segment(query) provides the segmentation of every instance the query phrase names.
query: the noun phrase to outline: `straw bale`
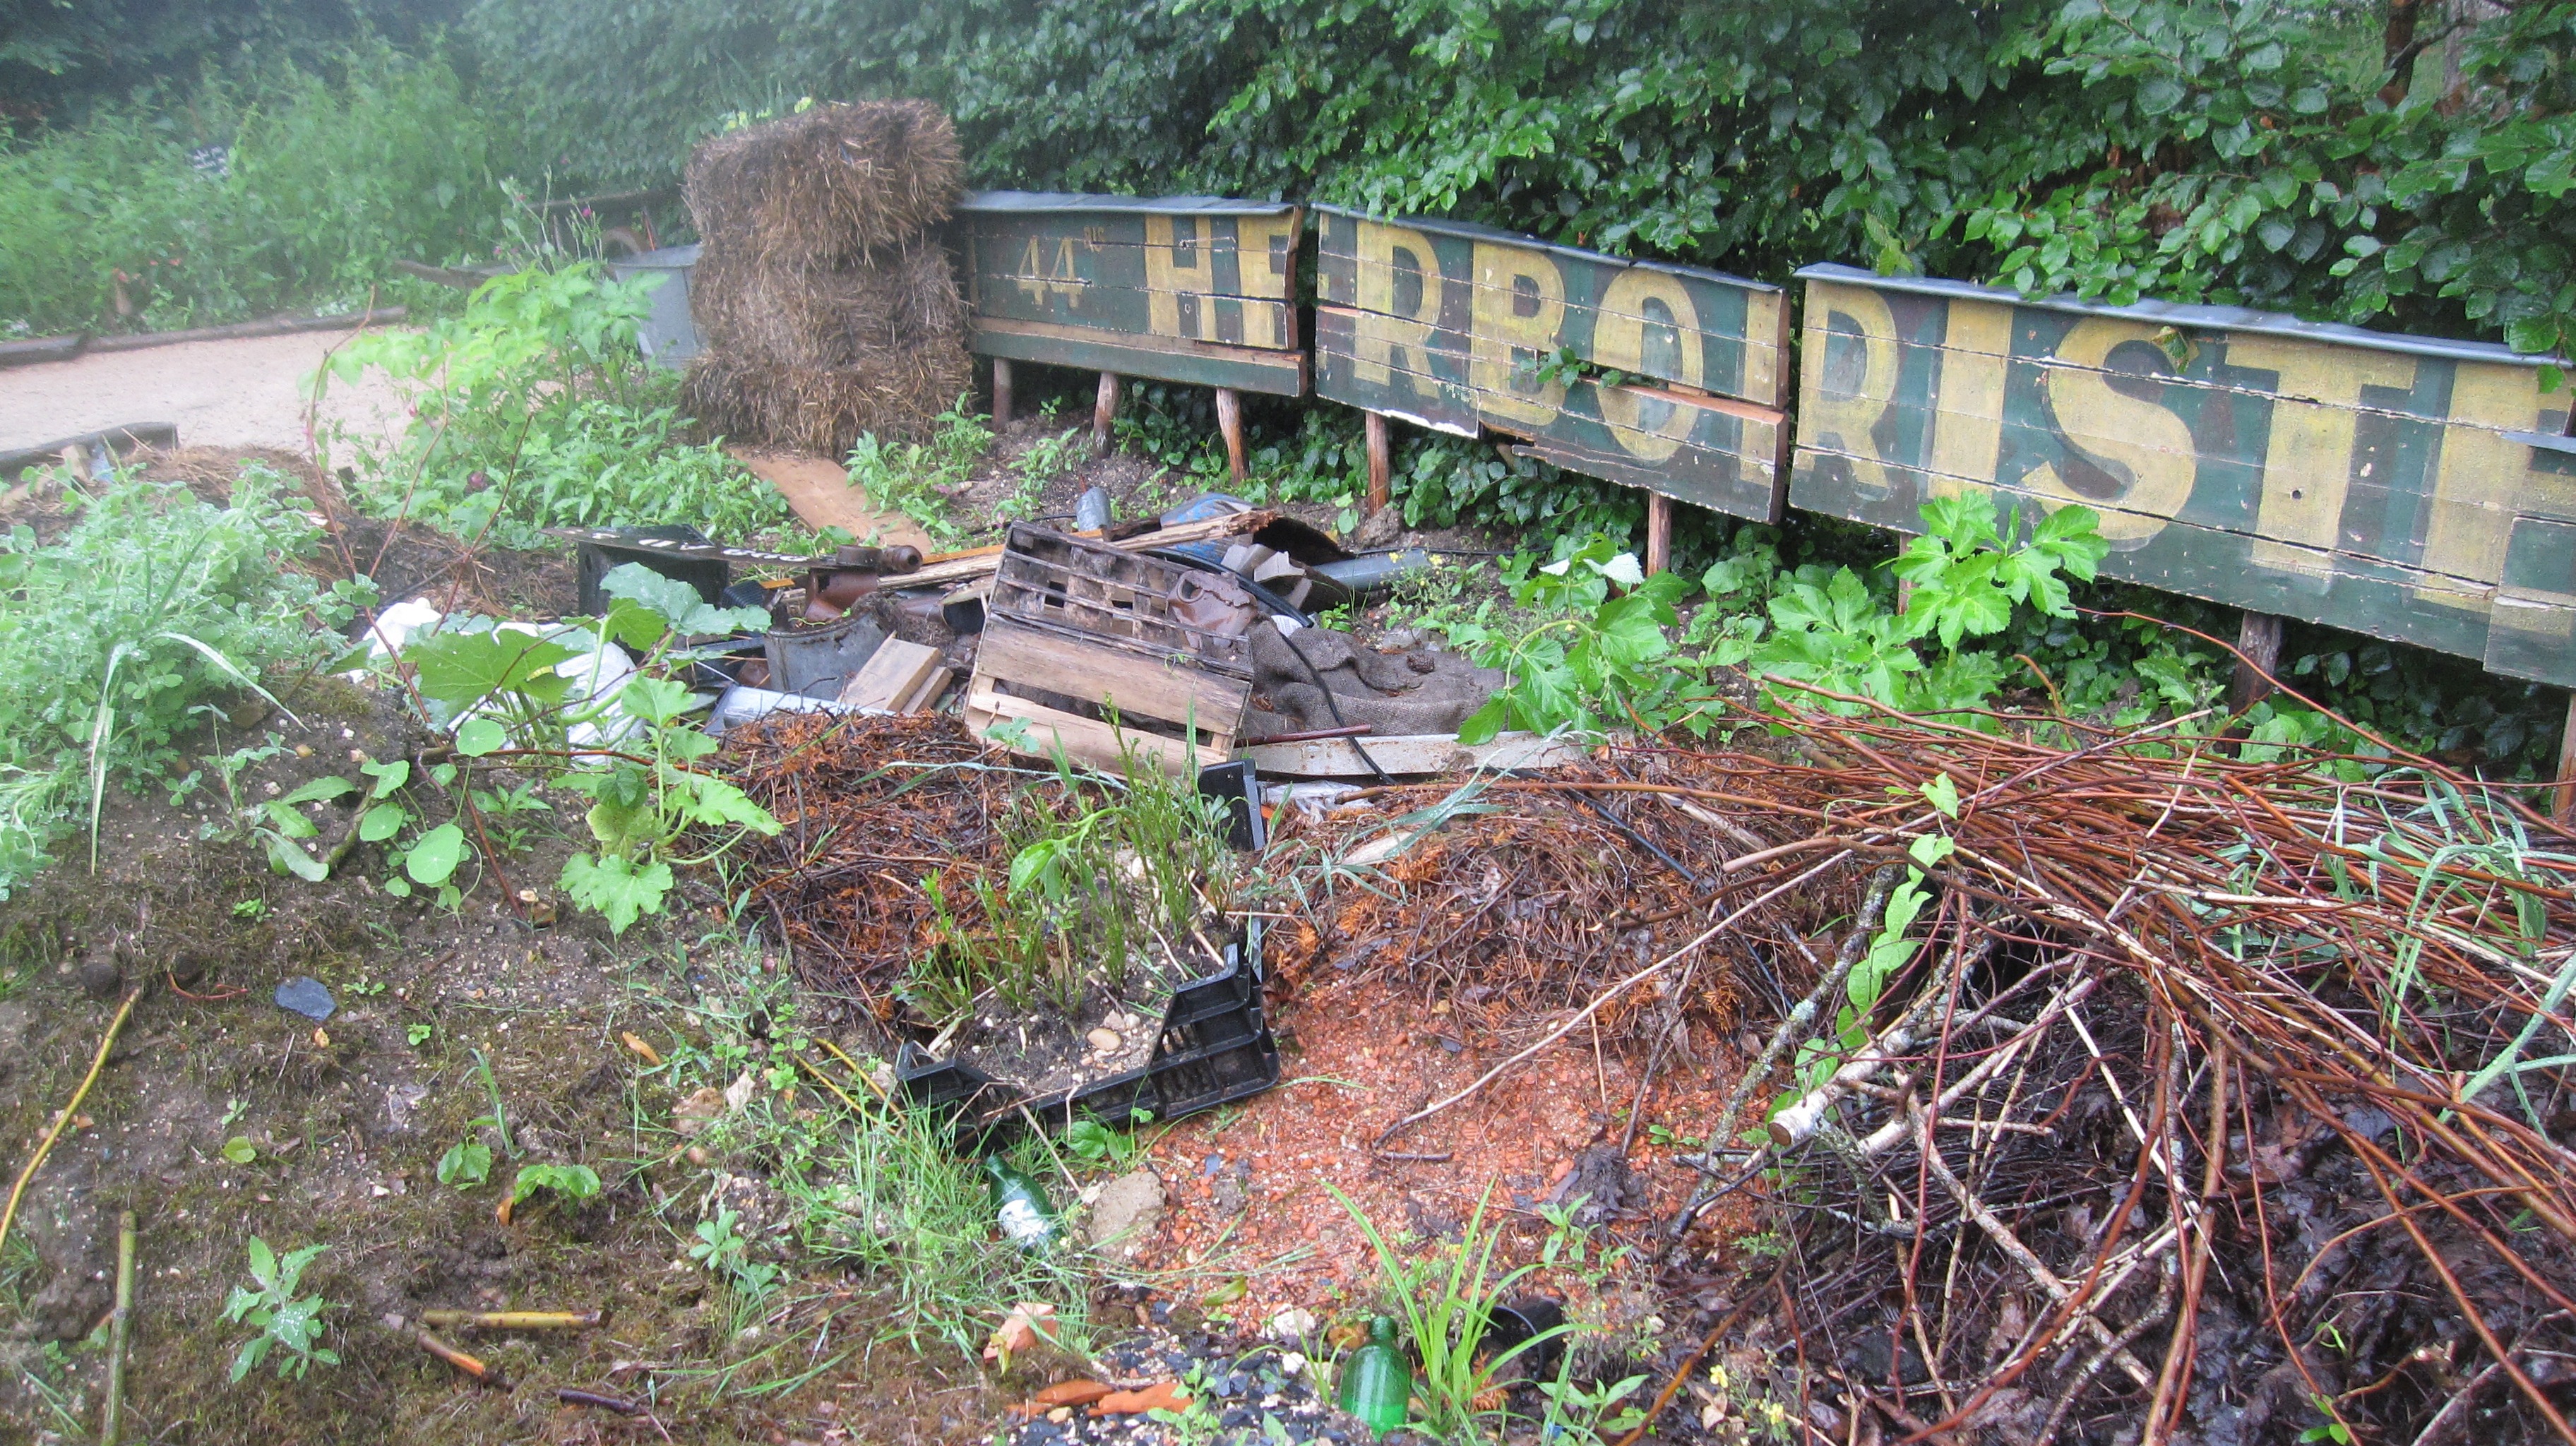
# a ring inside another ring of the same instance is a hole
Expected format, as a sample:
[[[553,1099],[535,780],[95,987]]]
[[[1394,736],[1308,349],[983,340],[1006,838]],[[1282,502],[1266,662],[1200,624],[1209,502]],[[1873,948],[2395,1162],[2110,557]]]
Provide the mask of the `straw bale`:
[[[686,174],[684,194],[701,236],[712,249],[779,268],[830,267],[861,259],[870,249],[900,247],[946,219],[959,194],[963,163],[952,125],[943,111],[928,102],[905,100],[826,105],[711,139],[698,147]]]
[[[711,430],[733,440],[836,458],[845,456],[864,433],[892,441],[922,440],[970,386],[970,362],[960,341],[948,339],[877,353],[862,364],[843,368],[799,367],[744,360],[720,351],[703,355],[692,364],[685,383],[685,406]]]
[[[740,361],[801,368],[844,368],[927,343],[960,341],[966,333],[965,309],[947,254],[935,240],[922,238],[894,252],[881,251],[864,261],[826,269],[782,267],[710,248],[692,275],[692,308],[708,345]]]

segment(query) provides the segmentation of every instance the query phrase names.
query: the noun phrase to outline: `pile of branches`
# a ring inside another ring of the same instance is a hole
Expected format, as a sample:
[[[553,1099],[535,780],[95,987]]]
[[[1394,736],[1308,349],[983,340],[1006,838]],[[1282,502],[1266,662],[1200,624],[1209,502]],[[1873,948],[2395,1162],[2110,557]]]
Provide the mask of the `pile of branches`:
[[[2056,742],[1859,709],[1789,718],[1787,755],[1633,749],[1585,778],[1489,781],[1483,797],[1682,801],[1710,817],[1665,888],[1697,926],[1686,941],[1608,986],[1577,1017],[1757,939],[1797,973],[1782,1018],[1693,1163],[1706,1177],[1666,1236],[1681,1249],[1711,1204],[1754,1197],[1784,1247],[1759,1305],[1798,1349],[1780,1380],[1815,1426],[1964,1442],[2576,1440],[2565,1403],[2576,1373],[2576,1113],[2568,992],[2576,980],[2576,854],[2544,819],[2424,760],[2333,758],[2148,732],[2122,736],[2059,723]],[[1849,925],[1838,942],[1809,933],[1821,898]]]
[[[914,955],[929,946],[939,922],[922,880],[935,872],[947,881],[951,918],[970,929],[977,921],[973,881],[1005,866],[998,827],[1019,776],[1003,767],[953,719],[934,715],[899,717],[780,714],[739,730],[728,742],[741,787],[783,824],[775,838],[747,837],[744,867],[755,908],[786,941],[801,981],[823,994],[859,1003],[884,1020],[897,1008],[896,989]]]

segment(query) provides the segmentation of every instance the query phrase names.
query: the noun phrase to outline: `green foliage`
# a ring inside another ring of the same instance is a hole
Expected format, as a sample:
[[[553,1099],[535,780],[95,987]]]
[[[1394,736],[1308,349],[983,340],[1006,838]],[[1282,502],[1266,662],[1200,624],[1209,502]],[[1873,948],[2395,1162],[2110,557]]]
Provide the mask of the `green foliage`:
[[[984,419],[970,410],[968,398],[962,397],[943,415],[928,442],[885,444],[872,434],[861,436],[847,461],[847,477],[875,507],[909,516],[940,544],[951,547],[963,541],[970,530],[950,516],[952,494],[964,486],[992,441]],[[1042,446],[1060,458],[1063,438]]]
[[[1087,1116],[1068,1122],[1061,1135],[1061,1143],[1065,1152],[1084,1165],[1096,1168],[1123,1169],[1142,1151],[1143,1145],[1131,1130],[1113,1128],[1096,1119]],[[1132,1125],[1138,1128],[1152,1121],[1151,1111],[1137,1110]]]
[[[39,330],[169,329],[239,319],[301,304],[363,305],[387,278],[390,258],[451,262],[488,254],[508,202],[501,180],[531,153],[508,115],[476,102],[455,70],[434,53],[411,59],[379,43],[352,48],[316,69],[275,62],[97,107],[75,128],[45,131],[0,155],[0,324]],[[191,149],[229,145],[229,161],[218,175],[190,165]],[[129,314],[118,310],[119,272]]]
[[[229,507],[210,507],[179,486],[120,481],[92,497],[73,494],[80,518],[52,545],[40,547],[24,526],[0,541],[0,894],[41,865],[47,844],[63,832],[81,786],[93,800],[109,778],[134,786],[163,777],[179,757],[178,742],[204,712],[225,709],[254,689],[324,663],[338,651],[338,639],[315,628],[346,619],[349,599],[372,596],[367,588],[325,590],[289,564],[313,552],[318,534],[302,514],[280,503],[276,475],[255,466],[244,469]]]
[[[1499,1412],[1478,1405],[1497,1373],[1515,1357],[1565,1333],[1570,1328],[1560,1325],[1491,1355],[1482,1348],[1494,1309],[1535,1266],[1527,1265],[1497,1273],[1492,1259],[1505,1231],[1485,1229],[1485,1213],[1493,1189],[1489,1184],[1456,1243],[1442,1247],[1448,1263],[1406,1260],[1347,1196],[1327,1181],[1326,1189],[1360,1227],[1377,1256],[1382,1288],[1391,1299],[1420,1364],[1414,1399],[1417,1426],[1438,1440],[1485,1439],[1484,1422]]]
[[[487,1180],[493,1160],[493,1151],[479,1141],[463,1140],[450,1147],[438,1160],[435,1172],[438,1182],[459,1190],[467,1190],[481,1185]]]
[[[504,1205],[511,1207],[532,1199],[540,1192],[548,1192],[569,1204],[578,1204],[598,1196],[603,1188],[600,1176],[590,1167],[581,1165],[533,1164],[520,1168]]]
[[[525,549],[544,545],[543,528],[687,521],[720,536],[745,538],[786,527],[790,516],[782,498],[710,445],[682,442],[674,374],[649,366],[635,346],[658,276],[613,280],[595,262],[575,261],[555,269],[534,267],[494,278],[476,290],[461,313],[420,330],[381,331],[356,338],[333,356],[329,378],[351,384],[371,370],[422,389],[414,423],[391,445],[352,441],[360,475],[357,500],[378,515],[421,517],[456,535]]]
[[[1599,535],[1542,566],[1524,553],[1505,567],[1514,605],[1535,610],[1545,619],[1532,629],[1515,632],[1480,621],[1453,629],[1453,636],[1476,651],[1482,664],[1507,669],[1512,680],[1461,726],[1462,742],[1482,742],[1507,729],[1595,733],[1636,720],[1671,690],[1677,662],[1666,631],[1678,622],[1673,603],[1688,590],[1688,580],[1669,572],[1647,579],[1634,554],[1616,550],[1611,539]]]
[[[1767,603],[1771,630],[1740,626],[1721,639],[1714,655],[1721,663],[1744,666],[1757,677],[1793,680],[1915,712],[1979,707],[1991,699],[2005,677],[2003,662],[1992,652],[1962,648],[1964,641],[2003,632],[2023,605],[2045,617],[2075,616],[2065,576],[2088,582],[2108,546],[2099,538],[2097,514],[2076,505],[2046,515],[2017,544],[2018,517],[2007,513],[2001,531],[1986,499],[1936,498],[1922,507],[1925,530],[1889,569],[1913,587],[1907,610],[1899,615],[1881,604],[1858,575],[1843,567],[1821,582],[1802,576],[1790,579]],[[1849,714],[1864,710],[1864,703],[1798,693],[1799,700]],[[1712,592],[1739,584],[1729,563],[1720,562],[1705,580]],[[1917,648],[1924,641],[1937,641],[1942,651],[1927,663]]]
[[[321,1312],[335,1307],[318,1295],[298,1297],[302,1272],[328,1247],[315,1243],[278,1258],[264,1240],[254,1235],[247,1244],[249,1269],[255,1289],[235,1286],[223,1310],[226,1321],[253,1326],[257,1333],[243,1343],[233,1363],[230,1380],[239,1382],[278,1349],[284,1353],[277,1363],[277,1376],[302,1380],[312,1364],[338,1365],[340,1357],[317,1344],[322,1332]]]
[[[782,1272],[778,1265],[749,1258],[749,1241],[736,1232],[737,1213],[729,1207],[720,1207],[716,1216],[699,1222],[695,1228],[696,1242],[688,1247],[688,1256],[712,1272],[723,1275],[742,1294],[755,1300],[765,1300],[775,1289]]]
[[[1048,1004],[1072,1016],[1096,986],[1119,998],[1217,966],[1187,942],[1211,923],[1209,913],[1233,907],[1250,881],[1225,836],[1221,801],[1200,798],[1191,779],[1168,776],[1143,758],[1133,758],[1124,778],[1078,773],[1062,762],[1056,779],[1021,789],[999,826],[1011,857],[1001,886],[979,875],[969,883],[981,923],[960,922],[947,876],[935,872],[922,881],[937,922],[933,943],[916,956],[907,977],[907,992],[925,1012],[944,1020],[987,991],[1015,1010]]]

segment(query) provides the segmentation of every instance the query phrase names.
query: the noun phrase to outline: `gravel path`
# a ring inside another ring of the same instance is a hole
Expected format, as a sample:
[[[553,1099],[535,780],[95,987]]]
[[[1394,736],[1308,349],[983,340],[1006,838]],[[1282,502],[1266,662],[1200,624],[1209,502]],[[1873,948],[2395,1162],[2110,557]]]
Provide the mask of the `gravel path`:
[[[272,447],[303,454],[308,450],[302,383],[351,332],[317,332],[232,340],[195,342],[84,356],[75,360],[0,370],[0,450],[25,447],[108,427],[143,422],[175,422],[181,446]],[[320,420],[368,436],[396,434],[407,417],[400,392],[377,375],[356,386],[332,384]]]

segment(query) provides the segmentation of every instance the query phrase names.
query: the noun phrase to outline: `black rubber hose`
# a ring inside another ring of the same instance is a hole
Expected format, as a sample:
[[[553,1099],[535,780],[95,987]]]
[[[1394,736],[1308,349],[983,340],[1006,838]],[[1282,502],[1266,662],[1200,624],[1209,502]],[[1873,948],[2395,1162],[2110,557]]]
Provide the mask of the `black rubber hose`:
[[[1571,792],[1575,798],[1621,835],[1683,878],[1696,889],[1705,889],[1707,885],[1705,880],[1577,785]],[[1515,777],[1533,777],[1532,770],[1508,770],[1509,775]]]
[[[1337,727],[1348,727],[1332,691],[1292,633],[1281,633],[1282,637],[1320,691]],[[1373,759],[1357,736],[1351,736],[1347,741],[1380,784],[1390,787],[1395,786],[1393,778]]]

